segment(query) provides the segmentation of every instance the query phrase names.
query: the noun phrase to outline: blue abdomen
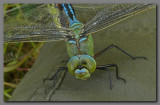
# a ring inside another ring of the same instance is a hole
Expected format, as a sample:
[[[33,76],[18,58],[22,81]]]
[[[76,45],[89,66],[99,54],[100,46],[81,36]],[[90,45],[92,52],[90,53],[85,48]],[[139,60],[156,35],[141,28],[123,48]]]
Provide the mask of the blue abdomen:
[[[70,28],[74,23],[78,23],[80,22],[76,19],[74,11],[71,5],[72,4],[62,4],[62,6],[66,15],[69,19],[70,23]]]

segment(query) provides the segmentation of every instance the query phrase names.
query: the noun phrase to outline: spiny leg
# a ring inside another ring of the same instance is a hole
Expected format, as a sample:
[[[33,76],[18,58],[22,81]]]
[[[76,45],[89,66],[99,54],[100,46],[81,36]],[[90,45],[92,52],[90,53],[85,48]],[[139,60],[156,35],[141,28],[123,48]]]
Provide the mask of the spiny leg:
[[[112,89],[112,82],[110,70],[108,70],[107,68],[104,70],[108,72],[109,81],[110,85],[110,89]]]
[[[51,88],[55,86],[55,81],[57,77],[59,72],[64,70],[68,70],[67,67],[59,67],[59,68],[55,74],[54,73],[53,77],[47,79],[43,79],[43,83],[44,82],[47,80],[53,80],[53,85],[49,87],[45,90],[45,93],[47,93],[47,91],[51,89]]]
[[[54,73],[53,77],[47,79],[43,79],[43,83],[44,82],[47,80],[54,80],[57,76],[60,71],[67,70],[67,67],[59,67],[59,68],[55,74]]]
[[[106,64],[108,65],[101,66],[97,66],[96,69],[100,70],[104,70],[108,72],[109,79],[110,85],[110,89],[112,89],[112,83],[110,71],[108,68],[109,67],[115,67],[116,69],[116,77],[117,79],[121,79],[122,80],[126,83],[126,80],[123,78],[119,77],[118,72],[118,66],[115,64]]]
[[[117,79],[121,79],[122,80],[126,83],[126,80],[123,78],[119,77],[118,68],[119,67],[115,64],[109,64],[105,66],[110,67],[115,67],[116,69],[116,77]]]
[[[133,59],[133,60],[138,59],[143,59],[147,60],[147,58],[143,56],[139,56],[135,57],[131,55],[125,51],[121,49],[121,48],[117,46],[112,44],[113,45],[111,45],[107,47],[103,50],[94,55],[94,59],[95,58],[102,54],[106,51],[114,47],[116,48],[125,54]]]
[[[108,76],[109,80],[110,89],[112,89],[112,82],[110,70],[108,70],[106,66],[97,66],[96,69],[101,70],[107,71],[108,72]]]

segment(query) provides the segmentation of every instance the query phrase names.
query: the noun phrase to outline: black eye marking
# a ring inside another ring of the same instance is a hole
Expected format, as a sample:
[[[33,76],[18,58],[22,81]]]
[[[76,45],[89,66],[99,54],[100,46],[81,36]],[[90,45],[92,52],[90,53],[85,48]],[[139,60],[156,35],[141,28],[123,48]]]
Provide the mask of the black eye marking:
[[[87,65],[87,62],[83,61],[82,60],[82,64]]]

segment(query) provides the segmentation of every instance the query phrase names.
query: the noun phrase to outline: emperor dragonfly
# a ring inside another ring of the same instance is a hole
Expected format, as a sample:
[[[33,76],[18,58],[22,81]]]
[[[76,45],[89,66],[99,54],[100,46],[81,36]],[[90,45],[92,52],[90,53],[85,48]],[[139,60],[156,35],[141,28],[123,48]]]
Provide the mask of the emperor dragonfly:
[[[84,80],[90,77],[90,74],[94,72],[96,68],[97,69],[109,71],[108,68],[111,67],[116,67],[117,78],[122,79],[125,83],[125,79],[118,77],[118,70],[117,65],[113,64],[102,66],[97,66],[94,58],[101,54],[105,51],[113,47],[117,48],[121,51],[129,56],[134,59],[138,58],[142,58],[147,59],[144,57],[134,57],[124,51],[117,46],[113,45],[109,46],[99,53],[94,55],[93,50],[93,43],[91,34],[101,30],[109,27],[134,15],[143,11],[153,8],[155,6],[148,4],[144,5],[132,4],[116,4],[109,7],[106,5],[101,5],[101,11],[97,10],[98,12],[96,16],[89,21],[87,23],[83,24],[77,20],[75,16],[74,11],[70,4],[62,4],[63,11],[59,10],[57,5],[51,4],[38,4],[34,5],[22,5],[22,6],[6,12],[4,20],[5,20],[4,32],[5,36],[5,42],[38,41],[66,40],[67,48],[68,53],[70,57],[67,67],[61,67],[53,77],[54,80],[60,70],[68,70],[72,74],[74,74],[76,78]],[[13,20],[12,17],[20,17],[16,19],[18,20]],[[112,87],[110,81],[110,89]],[[21,14],[22,11],[25,14]],[[110,75],[109,78],[111,80]]]

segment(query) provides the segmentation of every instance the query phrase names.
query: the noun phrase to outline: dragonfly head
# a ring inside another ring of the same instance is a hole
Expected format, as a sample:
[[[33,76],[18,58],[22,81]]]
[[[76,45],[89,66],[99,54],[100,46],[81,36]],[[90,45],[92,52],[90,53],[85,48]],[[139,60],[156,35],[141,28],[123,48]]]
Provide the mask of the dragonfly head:
[[[90,74],[94,72],[96,68],[96,63],[95,61],[91,56],[87,55],[79,55],[71,57],[67,65],[68,66],[68,70],[71,74],[76,75],[74,76],[78,79],[85,80],[90,77]]]
[[[75,73],[75,77],[78,79],[85,80],[90,77],[90,74],[88,70],[89,69],[83,68],[79,69],[76,69],[74,73]]]
[[[79,39],[81,34],[83,33],[84,29],[84,25],[83,24],[79,22],[80,23],[76,23],[72,24],[73,25],[69,28],[71,28],[73,33],[73,37],[76,37],[74,38]]]

